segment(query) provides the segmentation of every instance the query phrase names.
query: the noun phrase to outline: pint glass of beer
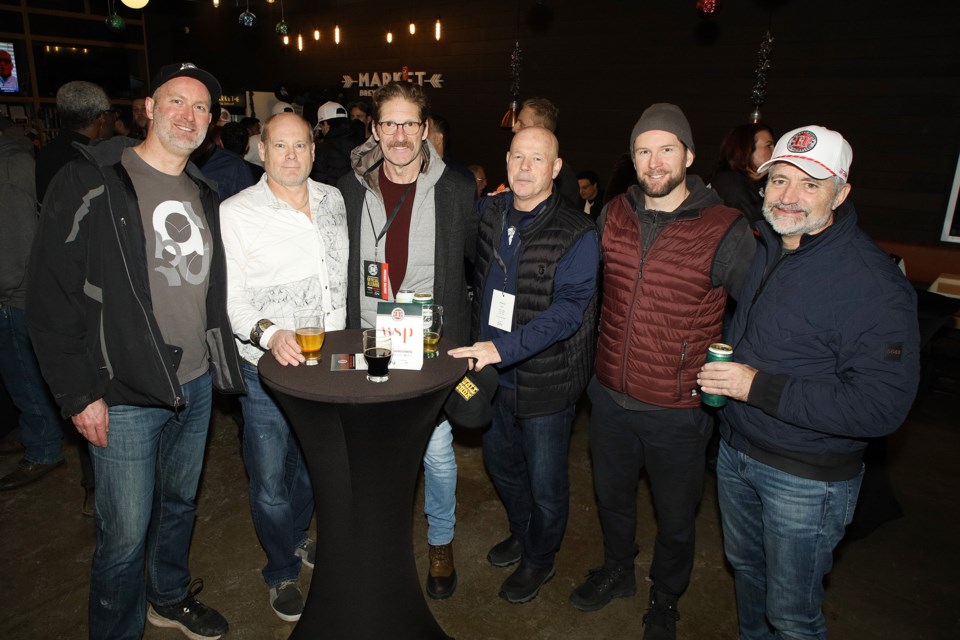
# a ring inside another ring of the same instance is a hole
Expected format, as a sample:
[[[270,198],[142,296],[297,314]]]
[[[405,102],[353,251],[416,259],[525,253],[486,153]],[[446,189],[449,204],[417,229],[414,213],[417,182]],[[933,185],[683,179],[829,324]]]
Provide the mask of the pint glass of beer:
[[[434,358],[438,356],[438,345],[442,335],[443,315],[443,305],[430,304],[423,307],[424,339],[424,358],[429,359]]]
[[[296,340],[301,349],[302,354],[306,359],[306,366],[318,365],[320,359],[321,350],[325,335],[323,310],[315,309],[295,311],[295,330]]]
[[[363,353],[368,369],[366,377],[368,381],[379,383],[389,381],[388,369],[392,356],[392,334],[374,329],[365,329],[363,333]]]

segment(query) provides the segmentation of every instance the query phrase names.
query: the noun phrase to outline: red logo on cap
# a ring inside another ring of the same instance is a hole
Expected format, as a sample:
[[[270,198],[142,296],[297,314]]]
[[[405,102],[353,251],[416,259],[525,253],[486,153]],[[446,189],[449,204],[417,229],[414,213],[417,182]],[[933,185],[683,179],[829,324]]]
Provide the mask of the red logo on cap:
[[[816,146],[817,142],[817,138],[815,134],[808,130],[804,130],[797,133],[791,138],[787,144],[787,149],[792,152],[797,153],[803,153],[808,152]]]

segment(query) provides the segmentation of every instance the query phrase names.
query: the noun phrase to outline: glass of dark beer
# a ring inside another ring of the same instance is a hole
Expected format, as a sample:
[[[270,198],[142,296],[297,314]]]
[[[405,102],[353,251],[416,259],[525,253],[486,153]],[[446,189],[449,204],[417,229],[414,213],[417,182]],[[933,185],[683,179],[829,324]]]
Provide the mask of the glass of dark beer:
[[[373,329],[365,329],[363,333],[363,352],[367,365],[367,380],[376,383],[386,382],[389,378],[388,369],[392,354],[392,333]]]

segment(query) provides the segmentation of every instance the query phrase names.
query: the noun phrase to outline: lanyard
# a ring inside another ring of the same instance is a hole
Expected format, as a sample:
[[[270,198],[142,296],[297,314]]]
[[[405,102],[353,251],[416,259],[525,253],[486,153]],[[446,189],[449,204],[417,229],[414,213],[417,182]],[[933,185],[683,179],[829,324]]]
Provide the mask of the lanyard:
[[[411,188],[414,186],[415,182],[412,182],[405,188],[382,229],[378,235],[368,207],[364,198],[364,201],[371,227],[375,237],[375,253],[377,249],[379,241],[386,233],[388,229],[397,216]]]

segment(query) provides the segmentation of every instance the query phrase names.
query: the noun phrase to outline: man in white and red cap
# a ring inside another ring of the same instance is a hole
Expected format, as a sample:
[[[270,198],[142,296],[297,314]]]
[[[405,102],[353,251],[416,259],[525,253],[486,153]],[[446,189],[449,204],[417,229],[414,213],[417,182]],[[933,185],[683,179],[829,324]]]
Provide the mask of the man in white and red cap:
[[[41,370],[62,412],[88,442],[95,473],[96,549],[92,560],[87,630],[91,640],[142,638],[145,619],[157,626],[179,629],[190,638],[220,638],[229,628],[223,616],[195,599],[203,581],[190,578],[189,551],[196,509],[195,501],[210,421],[213,389],[236,393],[244,391],[239,357],[227,313],[225,255],[220,235],[217,192],[188,159],[204,138],[221,88],[215,77],[189,62],[162,66],[144,103],[151,123],[144,142],[120,136],[94,146],[79,146],[81,157],[60,169],[48,188],[30,265],[26,315]]]
[[[706,363],[698,377],[704,392],[730,397],[722,416],[717,476],[726,555],[734,570],[741,639],[826,638],[823,579],[831,569],[833,553],[853,515],[863,475],[863,455],[868,440],[894,432],[906,417],[917,389],[919,341],[915,292],[896,264],[859,229],[847,179],[853,150],[840,134],[820,126],[806,126],[787,133],[777,143],[772,158],[758,169],[769,174],[763,208],[765,221],[759,224],[761,241],[725,341],[734,347],[733,361]]]
[[[335,186],[339,178],[351,171],[351,153],[355,147],[364,143],[364,137],[358,125],[353,127],[354,121],[348,118],[347,110],[338,103],[329,100],[318,108],[317,117],[317,124],[314,131],[321,136],[317,143],[315,156],[310,178],[318,182]]]

